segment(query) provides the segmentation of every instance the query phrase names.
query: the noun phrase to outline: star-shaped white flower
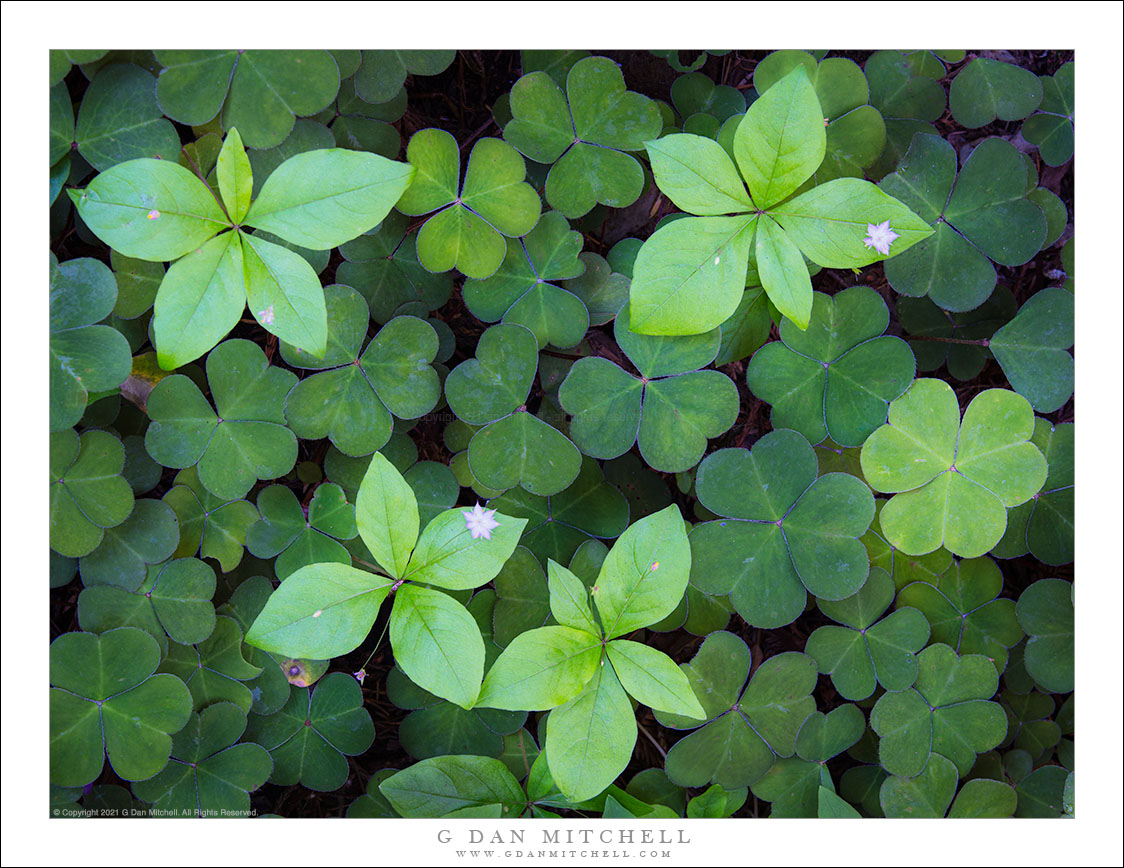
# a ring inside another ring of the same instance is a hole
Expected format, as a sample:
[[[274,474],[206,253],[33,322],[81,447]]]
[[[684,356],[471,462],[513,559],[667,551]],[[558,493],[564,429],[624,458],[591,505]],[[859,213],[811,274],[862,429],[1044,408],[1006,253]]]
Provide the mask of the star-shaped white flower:
[[[868,248],[873,248],[882,255],[888,255],[890,251],[890,244],[900,236],[891,229],[888,220],[879,224],[867,224],[867,235],[864,239],[864,245]]]
[[[466,527],[471,533],[473,539],[483,538],[490,540],[492,531],[500,525],[494,518],[496,510],[485,510],[478,502],[472,510],[464,512]]]

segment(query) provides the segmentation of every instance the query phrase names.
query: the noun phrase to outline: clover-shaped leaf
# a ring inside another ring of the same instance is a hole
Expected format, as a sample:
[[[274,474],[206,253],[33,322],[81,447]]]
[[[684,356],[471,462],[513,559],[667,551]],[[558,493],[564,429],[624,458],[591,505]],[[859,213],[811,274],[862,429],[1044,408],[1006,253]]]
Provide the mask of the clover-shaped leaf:
[[[943,65],[936,63],[939,70],[935,78],[916,63],[916,55],[892,50],[881,50],[873,53],[866,61],[864,70],[870,89],[870,103],[882,114],[885,125],[885,147],[881,155],[868,169],[869,176],[879,179],[894,170],[916,133],[938,134],[932,122],[938,120],[945,110],[947,98],[944,88],[938,81],[945,73]]]
[[[85,431],[80,437],[73,429],[51,433],[49,443],[50,485],[50,543],[53,550],[66,557],[79,557],[90,554],[101,544],[106,528],[116,527],[126,520],[134,508],[133,492],[122,474],[125,456],[120,440],[108,432],[96,430]]]
[[[1034,583],[1020,595],[1016,608],[1018,621],[1029,637],[1024,656],[1027,671],[1042,689],[1051,693],[1067,693],[1074,689],[1074,630],[1073,585],[1060,579],[1043,579]]]
[[[174,485],[164,496],[163,500],[175,511],[180,530],[179,543],[173,557],[190,557],[197,554],[216,559],[225,572],[233,571],[242,560],[247,531],[261,516],[253,504],[241,499],[231,500],[218,497],[207,490],[201,482],[196,467],[190,467],[177,474]]]
[[[684,338],[639,335],[629,332],[630,311],[627,306],[618,314],[614,328],[622,350],[637,366],[641,374],[639,379],[602,356],[585,358],[574,364],[559,390],[559,400],[565,410],[572,415],[570,434],[583,453],[598,458],[617,458],[638,442],[646,463],[658,470],[677,473],[697,464],[707,445],[707,440],[727,431],[737,416],[739,401],[733,382],[722,372],[694,370],[711,362],[719,346],[718,332]]]
[[[61,786],[83,786],[99,777],[106,756],[117,775],[126,780],[142,780],[157,774],[165,765],[172,747],[171,735],[187,724],[191,711],[191,696],[181,680],[170,674],[154,674],[161,658],[158,643],[142,630],[124,626],[98,636],[90,633],[64,633],[52,643],[50,651],[50,696],[51,782]]]
[[[358,96],[370,103],[383,103],[392,99],[401,89],[407,75],[436,75],[442,72],[454,61],[455,50],[363,50],[361,63],[355,73],[355,90]]]
[[[883,334],[889,322],[889,311],[877,293],[865,286],[854,286],[831,297],[815,292],[809,329],[801,331],[790,321],[781,322],[781,343],[770,343],[756,353],[747,368],[747,383],[756,396],[772,404],[773,428],[790,428],[800,432],[814,445],[829,436],[840,446],[860,446],[877,427],[885,422],[889,402],[900,396],[913,381],[915,366],[911,350],[901,339]]]
[[[572,220],[586,214],[598,203],[621,209],[633,203],[643,190],[644,176],[640,163],[628,153],[641,150],[646,140],[658,137],[662,122],[656,104],[644,95],[626,90],[623,75],[617,65],[605,57],[587,57],[574,64],[567,74],[565,95],[546,72],[531,72],[519,79],[511,89],[510,106],[513,118],[504,128],[504,138],[528,158],[540,163],[553,164],[546,179],[545,194],[550,206]]]
[[[1030,440],[1034,425],[1033,412],[1024,398],[1007,390],[991,389],[977,395],[965,411],[962,423],[956,397],[950,386],[940,380],[918,379],[905,394],[890,405],[889,422],[873,433],[863,446],[861,460],[864,477],[875,490],[896,493],[879,515],[888,542],[907,554],[925,554],[942,546],[961,557],[976,557],[989,551],[1004,536],[1008,508],[1026,501],[1041,489],[1046,477],[1046,461]]]
[[[296,366],[323,370],[299,382],[285,398],[285,417],[292,431],[304,439],[317,439],[327,436],[338,449],[348,455],[366,455],[382,447],[390,437],[394,418],[417,418],[432,409],[440,398],[441,386],[437,372],[431,366],[439,348],[436,332],[426,321],[410,316],[395,317],[380,330],[360,354],[368,308],[360,295],[348,286],[334,286],[324,296],[329,305],[329,353],[319,361],[295,349],[284,350],[286,358]]]
[[[950,86],[949,108],[957,122],[970,129],[986,126],[997,118],[1006,121],[1019,120],[1028,116],[1039,106],[1043,97],[1043,85],[1038,76],[1026,69],[992,58],[977,57],[959,71]]]
[[[252,703],[252,693],[243,683],[261,674],[262,668],[247,662],[243,655],[243,633],[236,620],[225,616],[216,616],[214,628],[206,639],[196,644],[171,643],[168,654],[160,666],[160,672],[169,672],[181,678],[188,685],[194,705],[194,711],[198,711],[215,702],[224,701],[232,702],[248,713]]]
[[[161,563],[171,557],[180,542],[176,515],[170,507],[161,501],[150,499],[137,500],[128,518],[121,524],[106,530],[102,541],[94,551],[80,559],[79,566],[84,586],[104,584],[114,585],[134,592],[144,581],[149,565]]]
[[[475,358],[465,361],[450,373],[446,381],[446,394],[450,408],[463,422],[486,425],[474,434],[468,448],[468,461],[475,478],[493,491],[503,491],[518,485],[535,494],[550,495],[566,489],[577,476],[581,465],[581,456],[574,444],[556,429],[526,411],[525,404],[537,366],[537,342],[534,334],[523,326],[505,323],[490,327],[480,338]]]
[[[780,429],[761,438],[752,449],[724,449],[707,456],[699,467],[695,482],[700,503],[713,513],[727,518],[698,525],[691,533],[692,551],[696,561],[691,582],[700,590],[712,594],[730,593],[734,608],[752,625],[769,629],[790,623],[805,609],[806,589],[822,599],[839,600],[851,596],[863,586],[869,574],[869,558],[859,538],[867,531],[874,514],[874,500],[867,487],[857,478],[839,472],[817,478],[816,455],[805,439],[795,431]]]
[[[163,113],[177,122],[198,126],[214,119],[222,109],[221,124],[224,129],[239,128],[247,145],[254,148],[270,148],[280,144],[293,128],[296,116],[313,115],[330,104],[339,89],[340,73],[336,62],[326,50],[183,50],[156,51],[157,60],[163,67],[157,82],[156,95]]]
[[[1073,423],[1053,425],[1043,418],[1036,418],[1032,442],[1040,448],[1048,463],[1048,474],[1041,491],[1026,503],[1009,511],[1008,531],[993,551],[996,557],[1007,558],[1020,556],[1028,551],[1044,563],[1058,565],[1072,562],[1074,558],[1074,460],[1075,435]]]
[[[1074,295],[1061,288],[1047,288],[1035,294],[1025,303],[1011,322],[996,331],[988,344],[1015,391],[1023,395],[1038,413],[1050,413],[1060,408],[1073,394],[1073,358],[1067,351],[1074,343]]]
[[[896,291],[908,296],[928,296],[944,309],[960,312],[975,309],[991,295],[996,279],[992,262],[1007,266],[1021,265],[1038,253],[1046,236],[1047,224],[1041,208],[1027,197],[1027,162],[1012,145],[997,137],[982,141],[962,164],[958,175],[956,153],[949,143],[937,136],[916,135],[896,172],[881,180],[879,187],[912,208],[935,229],[934,235],[885,265],[886,276]]]
[[[582,461],[578,477],[564,491],[549,497],[541,497],[519,489],[513,489],[488,502],[505,514],[526,518],[528,522],[521,543],[543,562],[548,558],[567,564],[581,545],[591,538],[610,539],[619,536],[628,525],[629,505],[623,494],[606,481],[596,461],[586,457]]]
[[[467,280],[463,289],[465,303],[474,315],[487,322],[501,321],[525,326],[535,334],[540,349],[548,344],[564,348],[576,346],[586,334],[590,315],[580,298],[554,284],[562,280],[577,277],[584,271],[584,264],[578,257],[582,244],[581,234],[570,229],[567,221],[560,213],[552,211],[542,215],[534,228],[522,238],[507,240],[507,253],[499,269],[490,277],[483,280]]]
[[[231,703],[217,703],[194,715],[173,739],[171,759],[163,771],[151,779],[134,784],[134,793],[168,816],[185,817],[250,816],[250,793],[264,784],[271,774],[272,762],[267,751],[258,744],[248,743],[235,744],[246,728],[246,712]]]
[[[363,706],[362,692],[356,680],[343,672],[333,672],[321,679],[314,689],[295,688],[283,709],[270,716],[251,715],[246,737],[268,750],[274,763],[269,781],[284,786],[299,783],[315,791],[332,791],[342,786],[348,775],[348,764],[345,757],[361,754],[370,747],[375,734],[370,714]]]
[[[1008,783],[982,778],[967,781],[957,794],[956,789],[958,770],[954,764],[939,754],[933,754],[922,772],[914,777],[890,776],[882,784],[879,794],[880,803],[885,816],[889,818],[938,818],[946,816],[953,818],[1000,818],[1013,816],[1017,800],[1015,791]]]
[[[902,692],[884,694],[871,711],[870,726],[880,737],[879,760],[888,773],[909,778],[921,774],[934,753],[951,760],[961,775],[968,774],[978,755],[998,745],[1006,735],[1006,715],[997,703],[988,701],[996,694],[999,677],[992,662],[981,655],[958,655],[946,644],[933,644],[918,654],[919,672],[915,686]]]
[[[245,682],[251,693],[252,699],[251,711],[257,714],[268,715],[279,711],[289,699],[292,685],[308,686],[316,680],[310,678],[318,669],[305,661],[303,677],[292,675],[292,667],[301,661],[287,660],[282,661],[260,649],[247,645],[244,649],[247,662],[262,668],[261,674]],[[228,599],[218,610],[219,614],[234,618],[244,633],[248,631],[266,603],[273,589],[273,583],[263,576],[253,576],[241,582]]]
[[[671,99],[676,110],[684,120],[683,132],[706,135],[703,129],[713,130],[715,135],[721,123],[732,116],[742,114],[746,108],[746,96],[735,88],[727,85],[717,85],[705,74],[693,71],[677,77],[671,88]]]
[[[806,642],[805,652],[815,660],[821,673],[829,674],[837,691],[848,700],[862,700],[871,696],[878,685],[891,691],[908,689],[916,681],[918,669],[915,655],[929,640],[930,628],[923,614],[916,609],[904,607],[879,620],[894,599],[894,583],[882,568],[872,567],[866,584],[853,596],[838,602],[821,600],[817,603],[825,615],[846,626],[826,625],[815,630]]]
[[[291,372],[270,365],[261,348],[246,340],[232,340],[223,343],[208,356],[206,365],[208,380],[218,413],[213,410],[196,385],[182,374],[165,378],[153,389],[146,404],[151,421],[145,440],[148,453],[165,466],[183,468],[198,464],[200,482],[214,495],[231,500],[243,497],[258,479],[273,479],[290,471],[296,461],[296,437],[285,425],[283,401],[297,379]]]
[[[247,549],[258,558],[277,558],[275,568],[278,579],[283,580],[301,567],[316,563],[351,563],[351,557],[339,540],[352,538],[358,533],[354,520],[354,507],[346,502],[342,489],[332,483],[325,483],[317,488],[308,507],[307,519],[295,495],[283,485],[271,485],[258,495],[257,504],[261,517],[248,531],[246,541]],[[333,519],[342,512],[337,526]]]
[[[212,602],[216,585],[215,574],[210,566],[194,558],[183,558],[169,561],[157,567],[150,568],[148,578],[135,589],[106,584],[88,586],[79,597],[79,619],[84,629],[100,632],[119,626],[135,626],[153,634],[165,653],[167,649],[165,634],[175,642],[186,644],[202,642],[210,636],[215,626],[215,614]]]
[[[924,581],[909,584],[899,592],[895,606],[915,608],[924,614],[932,629],[932,641],[950,646],[959,654],[979,654],[992,660],[999,674],[1006,668],[1008,650],[1020,641],[1023,635],[1016,616],[1014,600],[998,598],[1003,586],[1003,576],[993,560],[987,557],[956,562],[932,584]]]
[[[1043,96],[1037,112],[1025,121],[1021,131],[1024,138],[1037,146],[1043,161],[1050,166],[1060,166],[1072,157],[1074,145],[1074,62],[1069,62],[1062,65],[1052,77],[1040,77],[1043,87]]]
[[[62,431],[77,424],[85,411],[89,393],[109,391],[120,386],[129,375],[132,362],[129,344],[123,335],[111,326],[98,323],[111,313],[117,300],[118,290],[113,274],[103,263],[90,258],[74,259],[58,264],[52,255],[50,267],[50,381],[49,422],[51,431]]]
[[[1036,763],[1049,757],[1061,739],[1061,727],[1053,719],[1047,719],[1054,715],[1056,707],[1054,700],[1048,695],[1034,690],[1027,694],[1019,694],[1009,690],[1002,693],[1001,702],[1008,716],[1008,730],[1004,745],[1014,745],[1017,750],[1026,750]]]
[[[431,272],[443,272],[455,267],[468,278],[483,279],[494,273],[502,263],[506,248],[504,237],[519,237],[530,231],[539,219],[541,203],[535,190],[525,182],[525,162],[517,151],[502,140],[483,137],[472,146],[462,186],[460,175],[460,154],[455,139],[442,129],[424,129],[413,135],[407,149],[407,159],[417,172],[414,181],[397,202],[397,209],[406,215],[417,216],[441,209],[426,221],[417,234],[418,261]]]
[[[416,233],[407,233],[409,220],[398,211],[391,211],[376,230],[339,246],[345,260],[337,268],[336,276],[338,281],[359,291],[370,306],[370,315],[376,322],[384,323],[401,314],[424,316],[431,310],[441,307],[449,298],[452,288],[452,275],[447,273],[433,274],[418,262]],[[333,328],[329,319],[329,331]]]
[[[680,786],[704,786],[712,782],[730,790],[752,785],[767,773],[778,757],[793,756],[800,726],[816,706],[811,694],[816,680],[815,662],[806,655],[790,652],[770,657],[759,666],[746,686],[752,656],[742,639],[721,630],[708,636],[690,663],[680,665],[706,713],[705,724],[676,743],[668,753],[666,767],[669,778]],[[657,712],[657,718],[665,725],[680,729],[694,729],[700,726],[699,720]]]

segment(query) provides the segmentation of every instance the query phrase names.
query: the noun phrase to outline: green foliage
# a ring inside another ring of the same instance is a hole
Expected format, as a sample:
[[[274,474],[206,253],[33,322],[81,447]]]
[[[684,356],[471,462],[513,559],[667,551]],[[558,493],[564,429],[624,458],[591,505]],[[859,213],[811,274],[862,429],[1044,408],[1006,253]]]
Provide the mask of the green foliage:
[[[572,220],[586,214],[598,203],[617,208],[629,206],[641,195],[645,175],[639,162],[627,152],[640,152],[647,141],[659,135],[661,123],[656,103],[642,95],[625,89],[625,80],[618,66],[602,56],[579,59],[567,72],[565,95],[546,72],[532,72],[519,79],[511,89],[510,106],[513,118],[504,128],[504,138],[530,160],[551,165],[545,184],[545,197],[550,206]]]
[[[50,788],[52,814],[159,816],[335,815],[493,820],[1074,816],[1076,637],[1073,213],[1074,67],[1067,52],[854,51],[611,52],[561,51],[142,50],[51,51],[46,98],[49,166]]]
[[[824,158],[826,145],[821,104],[804,67],[797,66],[751,106],[737,126],[733,142],[733,161],[720,145],[698,136],[672,135],[647,144],[655,178],[661,190],[685,211],[697,215],[666,224],[646,242],[637,259],[631,294],[634,330],[649,334],[697,334],[716,327],[733,314],[741,298],[751,254],[767,295],[780,312],[802,329],[808,326],[812,305],[812,288],[802,265],[804,256],[825,267],[859,267],[889,256],[889,244],[898,242],[894,255],[930,235],[922,221],[905,205],[858,178],[838,178],[798,195],[799,188],[816,172]],[[885,223],[896,233],[883,252],[868,241],[875,226]]]
[[[413,169],[377,155],[337,149],[316,150],[295,155],[274,169],[251,204],[252,172],[239,132],[232,127],[217,160],[218,193],[181,165],[145,158],[119,163],[100,173],[83,191],[69,191],[82,219],[99,238],[126,256],[149,261],[178,260],[167,270],[156,297],[153,330],[161,367],[171,370],[195,359],[213,347],[236,324],[247,302],[255,318],[266,330],[320,358],[326,349],[326,317],[319,279],[305,260],[288,248],[245,232],[243,227],[264,230],[289,243],[315,249],[330,249],[377,225],[412,181]],[[199,75],[206,64],[194,65],[192,75]]]
[[[432,272],[444,272],[455,267],[468,278],[483,279],[495,273],[502,263],[506,248],[504,237],[517,237],[527,234],[538,221],[542,206],[537,193],[525,180],[525,164],[518,152],[500,139],[481,138],[472,146],[462,184],[460,172],[460,152],[454,138],[443,130],[426,129],[413,134],[407,149],[407,159],[417,174],[397,203],[398,211],[413,216],[438,211],[424,223],[417,236],[417,255],[422,266]]]
[[[711,512],[726,518],[697,525],[690,537],[695,562],[694,585],[709,594],[730,594],[732,605],[747,622],[761,628],[774,628],[793,622],[805,608],[807,590],[825,600],[841,600],[853,595],[866,583],[870,568],[866,550],[858,538],[866,532],[874,515],[874,499],[866,485],[852,476],[838,472],[817,478],[817,462],[813,451],[801,434],[782,428],[759,439],[752,449],[722,449],[706,457],[698,469],[695,487],[701,504]]]
[[[916,367],[910,349],[900,339],[883,334],[889,322],[889,312],[881,298],[868,288],[856,285],[831,297],[815,292],[809,329],[801,331],[787,318],[780,326],[782,343],[771,343],[756,353],[746,371],[750,390],[773,406],[772,419],[774,428],[789,428],[799,431],[814,445],[828,437],[843,447],[861,445],[878,426],[884,423],[889,403],[901,395],[912,382]]]
[[[897,292],[910,297],[928,296],[945,310],[960,312],[975,309],[989,297],[997,282],[993,263],[1009,266],[1024,264],[1041,249],[1048,228],[1041,208],[1028,197],[1027,163],[1011,144],[997,137],[983,140],[957,170],[957,154],[947,141],[932,135],[916,135],[896,171],[882,180],[879,187],[912,208],[935,230],[931,236],[886,265],[886,277]]]
[[[965,411],[962,423],[954,391],[940,380],[920,379],[901,397],[890,405],[888,422],[869,437],[862,449],[862,471],[875,491],[896,492],[881,513],[881,524],[888,541],[907,554],[923,555],[942,546],[963,557],[976,557],[990,551],[1001,539],[1007,526],[1007,509],[1025,502],[1041,489],[1046,477],[1046,461],[1030,439],[1034,424],[1033,412],[1024,398],[1006,390],[990,389],[976,396]]]

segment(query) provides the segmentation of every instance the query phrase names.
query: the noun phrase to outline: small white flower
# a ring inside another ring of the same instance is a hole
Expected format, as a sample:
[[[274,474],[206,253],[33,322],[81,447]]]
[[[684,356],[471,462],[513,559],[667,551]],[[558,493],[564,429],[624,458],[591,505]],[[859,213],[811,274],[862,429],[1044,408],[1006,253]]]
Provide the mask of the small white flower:
[[[490,540],[492,531],[500,525],[494,518],[496,510],[485,510],[478,502],[472,510],[464,512],[466,527],[471,533],[473,539],[483,538]]]
[[[891,229],[888,220],[879,224],[867,224],[867,235],[864,239],[864,245],[868,248],[873,248],[882,255],[888,255],[890,251],[890,245],[900,236]]]

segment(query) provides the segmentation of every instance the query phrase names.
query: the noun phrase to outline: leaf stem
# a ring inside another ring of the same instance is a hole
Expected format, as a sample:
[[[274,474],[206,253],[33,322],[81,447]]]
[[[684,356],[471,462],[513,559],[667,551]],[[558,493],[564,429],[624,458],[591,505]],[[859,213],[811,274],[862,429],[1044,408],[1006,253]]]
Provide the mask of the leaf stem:
[[[656,740],[641,723],[637,722],[637,728],[648,740],[655,748],[660,755],[662,759],[666,761],[667,753]]]
[[[985,347],[989,346],[989,339],[977,339],[979,340],[952,338],[937,336],[911,336],[906,339],[910,341],[929,341],[968,345],[975,345]]]

